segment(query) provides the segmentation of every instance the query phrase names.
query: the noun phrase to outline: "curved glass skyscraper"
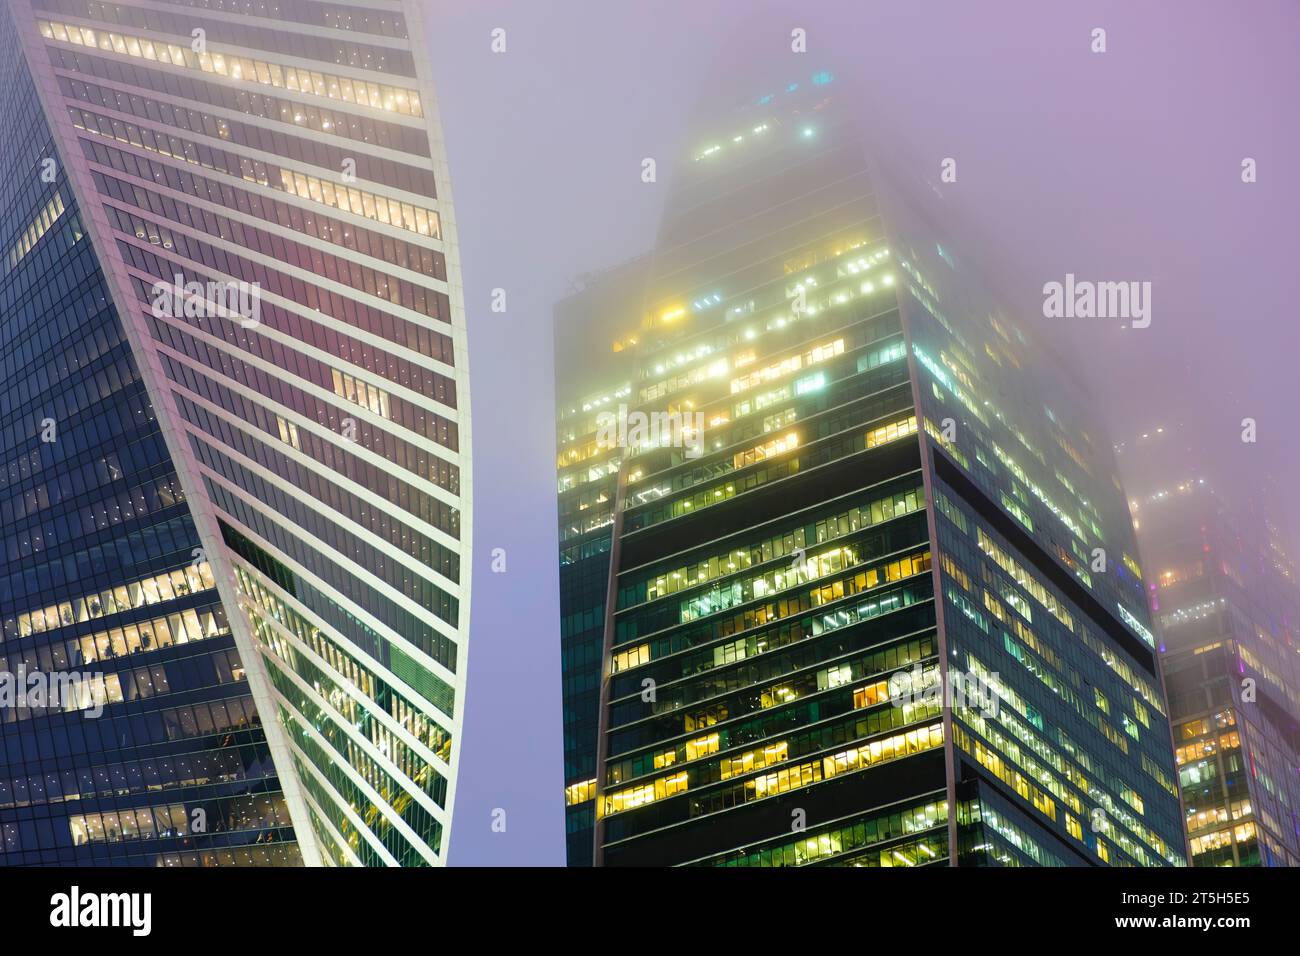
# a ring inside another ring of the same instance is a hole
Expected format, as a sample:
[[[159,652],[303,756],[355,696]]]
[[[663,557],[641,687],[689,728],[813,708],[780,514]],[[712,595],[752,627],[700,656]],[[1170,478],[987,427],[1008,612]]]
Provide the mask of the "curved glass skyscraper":
[[[0,799],[4,862],[439,864],[445,857],[462,715],[469,584],[469,427],[464,315],[447,171],[417,3],[227,0],[109,3],[86,0],[14,0],[0,25],[7,112],[26,123],[28,135],[5,142],[0,333],[6,373],[0,397],[0,591],[6,672],[85,675],[59,707],[29,694],[3,711]]]

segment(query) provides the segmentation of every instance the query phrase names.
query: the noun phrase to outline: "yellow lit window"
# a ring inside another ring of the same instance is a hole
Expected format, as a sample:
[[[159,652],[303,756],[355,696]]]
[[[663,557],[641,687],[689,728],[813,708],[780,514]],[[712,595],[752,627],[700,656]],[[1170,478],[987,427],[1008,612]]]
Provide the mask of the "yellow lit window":
[[[650,783],[636,786],[605,795],[603,805],[604,814],[607,815],[635,808],[654,801],[664,799],[686,790],[688,786],[688,775],[686,771],[659,778]]]
[[[650,659],[650,650],[648,644],[641,644],[614,654],[612,658],[612,669],[615,673],[648,663]]]
[[[720,737],[718,733],[713,733],[687,741],[685,747],[687,760],[691,761],[717,752],[720,746]]]
[[[887,680],[883,680],[854,690],[853,705],[856,710],[888,701],[890,697]]]
[[[761,748],[752,750],[722,761],[720,766],[721,778],[726,779],[760,769],[788,759],[788,743],[783,741]]]
[[[663,769],[676,763],[676,749],[667,749],[655,753],[653,759],[653,765],[656,770]]]
[[[594,799],[596,788],[595,778],[570,785],[565,788],[565,800],[566,806],[578,805]]]
[[[798,436],[794,433],[790,433],[782,438],[774,439],[742,452],[735,454],[733,461],[734,468],[739,469],[755,463],[784,453],[793,449],[798,446]]]
[[[915,433],[917,429],[917,418],[913,415],[905,419],[869,431],[866,436],[866,448],[871,448],[906,436]]]

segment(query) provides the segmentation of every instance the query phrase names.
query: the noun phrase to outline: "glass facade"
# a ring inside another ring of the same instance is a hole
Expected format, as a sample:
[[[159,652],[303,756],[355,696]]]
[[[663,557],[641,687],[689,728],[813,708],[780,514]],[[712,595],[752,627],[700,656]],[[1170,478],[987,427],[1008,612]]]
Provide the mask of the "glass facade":
[[[67,175],[64,153],[43,113],[9,12],[0,12],[3,114],[17,123],[0,143],[0,164],[11,173],[0,187],[0,234],[5,244],[0,279],[0,542],[0,859],[3,865],[241,866],[299,864],[301,855],[261,720],[210,562],[193,557],[202,548],[191,507],[161,432],[160,424]]]
[[[1192,866],[1300,866],[1300,752],[1300,670],[1296,665],[1300,603],[1294,565],[1281,542],[1283,536],[1271,513],[1284,498],[1265,476],[1257,477],[1263,493],[1227,501],[1189,460],[1206,461],[1204,454],[1187,455],[1184,429],[1160,426],[1127,439],[1118,447],[1142,553],[1148,566],[1150,597],[1159,635],[1161,664],[1167,688]]]
[[[1003,313],[930,218],[927,187],[878,163],[830,73],[821,71],[707,116],[693,152],[675,169],[664,219],[636,307],[644,319],[632,335],[604,326],[625,366],[626,389],[589,402],[583,427],[563,427],[572,405],[560,399],[561,526],[586,527],[609,552],[581,590],[561,588],[565,639],[603,634],[600,665],[566,660],[565,677],[600,678],[599,733],[566,724],[566,797],[592,800],[594,860],[601,865],[1171,865],[1184,861],[1179,808],[1164,699],[1125,502],[1108,455],[1096,453],[1084,397],[1055,385],[1057,359]],[[577,481],[589,484],[585,506],[574,499]],[[609,564],[603,601],[596,577]]]
[[[598,443],[597,417],[627,399],[631,392],[630,363],[648,262],[642,257],[594,278],[584,289],[556,307],[555,319],[555,359],[557,391],[557,454],[560,567],[561,641],[566,841],[566,859],[569,866],[591,866],[595,805],[596,739],[599,724],[600,682],[608,592],[614,509],[621,455],[618,447]],[[626,328],[630,339],[615,352],[603,352],[610,328]]]
[[[99,297],[120,332],[116,339],[137,382],[138,416],[155,417],[163,465],[151,465],[183,508],[186,538],[177,533],[174,555],[204,571],[212,631],[239,651],[240,667],[266,735],[304,862],[329,865],[432,865],[445,859],[462,714],[469,584],[469,426],[464,314],[443,144],[420,37],[424,29],[419,4],[175,0],[163,4],[25,0],[13,5],[14,25],[59,151],[62,193],[18,198],[3,207],[50,225],[39,237],[15,233],[28,256],[75,228],[102,268]],[[80,502],[51,503],[59,516]],[[24,60],[13,43],[6,65]]]
[[[883,163],[879,173],[902,275],[900,285],[926,441],[938,545],[941,625],[949,667],[962,674],[989,675],[1000,699],[995,719],[960,701],[952,709],[960,862],[1032,860],[1029,846],[1071,862],[1145,866],[1182,863],[1185,859],[1165,702],[1134,538],[1111,450],[1090,415],[1087,390],[1067,361],[1055,353],[1041,321],[1015,322],[936,221],[923,184]],[[996,811],[986,795],[1000,792],[1013,810]],[[994,818],[1025,835],[1015,840],[989,824]],[[975,805],[964,823],[959,812],[968,802]]]

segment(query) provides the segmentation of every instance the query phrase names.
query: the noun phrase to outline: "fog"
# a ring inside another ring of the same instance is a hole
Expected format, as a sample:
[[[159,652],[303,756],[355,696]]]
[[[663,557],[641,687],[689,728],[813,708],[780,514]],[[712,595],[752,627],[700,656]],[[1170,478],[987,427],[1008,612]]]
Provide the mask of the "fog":
[[[673,164],[688,145],[686,125],[713,77],[756,70],[775,84],[825,67],[861,98],[863,127],[937,175],[942,159],[956,159],[957,181],[944,185],[944,200],[981,240],[964,254],[979,259],[1025,322],[1049,323],[1090,384],[1109,438],[1117,442],[1155,427],[1181,422],[1205,450],[1204,472],[1229,496],[1248,492],[1267,471],[1289,490],[1300,470],[1295,391],[1297,267],[1291,262],[1300,193],[1293,167],[1300,154],[1294,99],[1300,75],[1300,8],[1290,2],[1212,3],[871,2],[771,4],[719,0],[545,3],[432,0],[427,19],[459,228],[470,336],[475,554],[467,710],[450,857],[452,864],[564,863],[550,309],[580,276],[650,250]],[[1088,280],[1151,282],[1151,326],[1123,329],[1109,320],[1043,318],[1044,286],[1069,274]],[[640,180],[641,159],[655,156],[662,172],[655,185]],[[790,53],[790,30],[807,31],[808,53]],[[506,549],[507,572],[490,571],[491,549]],[[491,52],[491,31],[505,29],[506,53]],[[1241,441],[1244,418],[1257,421],[1257,442]],[[1106,53],[1091,51],[1093,29],[1106,30]],[[1244,158],[1256,160],[1257,182],[1242,182]],[[1296,530],[1286,502],[1277,502],[1276,520]],[[506,312],[489,309],[496,288],[506,290]],[[506,810],[505,833],[491,828],[495,808]]]

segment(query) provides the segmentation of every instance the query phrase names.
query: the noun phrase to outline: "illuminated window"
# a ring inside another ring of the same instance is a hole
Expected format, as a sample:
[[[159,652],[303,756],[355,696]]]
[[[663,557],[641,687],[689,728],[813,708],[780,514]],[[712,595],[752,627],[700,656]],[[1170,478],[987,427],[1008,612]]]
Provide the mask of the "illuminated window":
[[[658,800],[662,800],[688,789],[688,775],[685,770],[672,775],[661,777],[650,783],[636,786],[605,795],[603,802],[603,813],[608,815],[625,811]]]
[[[8,270],[12,270],[28,253],[61,216],[65,210],[64,202],[60,194],[56,193],[41,210],[33,221],[10,246],[4,258]]]
[[[569,785],[565,789],[565,800],[566,806],[572,806],[584,803],[594,799],[596,791],[596,779],[592,779]]]
[[[413,90],[311,71],[231,54],[213,53],[196,53],[188,47],[103,30],[97,31],[71,24],[38,20],[37,25],[43,37],[60,41],[222,76],[329,98],[391,112],[418,117],[422,116],[419,94]]]
[[[614,654],[612,658],[612,669],[615,673],[650,662],[650,649],[648,644],[642,644]]]
[[[871,448],[913,434],[917,431],[917,418],[913,415],[905,419],[869,431],[866,435],[866,448]]]
[[[720,737],[718,733],[713,733],[687,741],[685,745],[686,758],[689,761],[718,752],[720,744]]]
[[[781,438],[774,439],[734,455],[733,467],[739,469],[763,460],[780,455],[793,449],[798,446],[799,439],[797,433],[790,433]]]

